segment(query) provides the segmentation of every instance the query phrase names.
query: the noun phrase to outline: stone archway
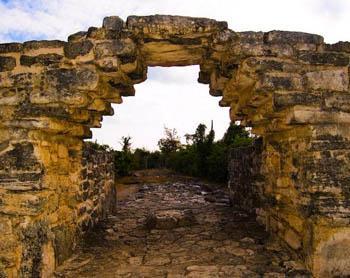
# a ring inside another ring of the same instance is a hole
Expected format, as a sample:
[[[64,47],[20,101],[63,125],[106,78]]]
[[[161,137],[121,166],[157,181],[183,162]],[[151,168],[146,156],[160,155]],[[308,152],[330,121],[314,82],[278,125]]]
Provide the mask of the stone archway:
[[[68,256],[87,221],[97,220],[103,208],[95,207],[95,214],[78,213],[85,202],[91,201],[84,198],[81,185],[87,182],[82,153],[83,139],[91,136],[90,128],[99,127],[103,115],[114,114],[110,103],[122,103],[122,97],[135,95],[133,85],[146,80],[147,66],[171,66],[200,65],[199,82],[209,84],[212,96],[222,96],[220,106],[229,106],[231,120],[240,120],[263,138],[261,172],[265,180],[260,189],[260,216],[269,231],[281,239],[304,260],[316,276],[350,275],[349,260],[342,258],[340,269],[336,259],[328,260],[329,256],[342,256],[341,252],[335,252],[339,246],[344,247],[350,234],[348,221],[349,211],[349,115],[349,43],[325,44],[321,36],[303,33],[278,31],[237,33],[229,29],[226,23],[208,19],[157,15],[144,17],[130,16],[125,24],[119,17],[105,17],[102,28],[94,28],[71,35],[67,41],[35,41],[20,43],[0,44],[0,241],[5,243],[0,248],[0,269],[10,277],[50,273],[56,264]]]

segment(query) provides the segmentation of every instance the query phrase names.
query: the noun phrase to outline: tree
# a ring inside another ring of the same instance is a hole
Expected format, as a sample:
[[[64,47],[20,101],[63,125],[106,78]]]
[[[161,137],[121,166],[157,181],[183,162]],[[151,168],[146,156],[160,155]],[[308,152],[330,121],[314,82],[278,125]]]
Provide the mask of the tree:
[[[122,146],[122,151],[126,153],[129,152],[131,152],[131,137],[129,136],[123,136],[121,141],[120,143]]]
[[[234,124],[236,123],[231,123],[224,135],[222,139],[222,141],[225,145],[233,147],[236,147],[249,144],[253,141],[253,138],[251,138],[249,132],[242,126]]]
[[[158,142],[159,149],[160,149],[162,153],[167,154],[169,154],[175,152],[181,148],[181,144],[179,136],[178,137],[176,129],[172,129],[165,127],[164,128],[164,133],[165,137],[160,139]]]
[[[117,170],[118,175],[121,176],[125,176],[130,174],[131,169],[132,165],[131,142],[131,137],[129,136],[125,137],[123,136],[120,143],[122,146],[122,151],[116,151],[115,154],[115,166]]]
[[[140,149],[141,148],[136,148],[132,155],[133,164],[132,162],[132,168],[136,170],[144,169],[148,169],[149,167],[149,158],[151,153],[145,149],[144,148]]]
[[[228,155],[231,149],[237,147],[244,146],[252,142],[253,140],[248,131],[246,131],[244,127],[238,126],[233,123],[229,126],[225,134],[221,140],[214,142],[215,134],[212,123],[211,128],[208,134],[205,132],[207,127],[203,124],[199,124],[194,133],[194,134],[185,134],[187,145],[179,150],[171,154],[170,158],[168,161],[167,166],[178,172],[189,175],[204,177],[213,180],[223,182],[227,180],[227,171]]]

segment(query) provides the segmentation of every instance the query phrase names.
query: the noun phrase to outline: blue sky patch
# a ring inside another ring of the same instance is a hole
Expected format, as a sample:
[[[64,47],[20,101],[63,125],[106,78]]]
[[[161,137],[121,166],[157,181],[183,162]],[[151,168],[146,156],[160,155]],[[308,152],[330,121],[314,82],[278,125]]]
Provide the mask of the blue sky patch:
[[[4,39],[5,37],[6,42],[22,42],[30,40],[43,40],[48,38],[44,35],[37,35],[21,32],[13,32],[9,33],[3,34]],[[0,0],[1,1],[3,0]]]

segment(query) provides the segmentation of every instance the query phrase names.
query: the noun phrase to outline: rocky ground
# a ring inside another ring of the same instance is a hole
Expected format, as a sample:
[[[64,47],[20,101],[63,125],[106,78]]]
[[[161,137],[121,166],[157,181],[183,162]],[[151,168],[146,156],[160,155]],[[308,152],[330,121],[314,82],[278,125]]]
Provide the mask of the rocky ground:
[[[253,218],[231,207],[225,191],[221,190],[214,190],[202,182],[180,178],[176,181],[163,181],[159,183],[142,183],[137,186],[137,190],[133,187],[133,194],[127,195],[124,191],[125,198],[118,201],[118,211],[87,236],[75,255],[56,271],[56,277],[202,277],[311,277],[301,264],[291,259],[290,255],[269,239],[263,228],[258,225]]]

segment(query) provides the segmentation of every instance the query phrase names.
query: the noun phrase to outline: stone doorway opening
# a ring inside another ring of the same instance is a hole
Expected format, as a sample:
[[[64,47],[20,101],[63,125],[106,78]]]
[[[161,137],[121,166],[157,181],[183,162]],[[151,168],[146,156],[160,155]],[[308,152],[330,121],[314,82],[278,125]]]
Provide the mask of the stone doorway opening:
[[[221,139],[230,122],[229,115],[229,108],[220,108],[218,105],[219,98],[213,98],[208,93],[209,89],[207,85],[197,83],[199,68],[198,66],[187,66],[185,67],[149,67],[146,81],[135,86],[135,97],[130,97],[124,98],[122,105],[114,104],[112,106],[115,112],[113,116],[104,117],[101,128],[96,128],[92,129],[92,141],[96,140],[100,143],[107,144],[115,149],[121,149],[120,140],[122,136],[131,136],[133,149],[144,147],[152,151],[158,148],[157,144],[158,140],[164,136],[164,127],[175,128],[182,139],[182,143],[186,143],[183,135],[193,133],[199,124],[203,123],[209,128],[212,120],[213,122],[216,135],[216,140]]]

